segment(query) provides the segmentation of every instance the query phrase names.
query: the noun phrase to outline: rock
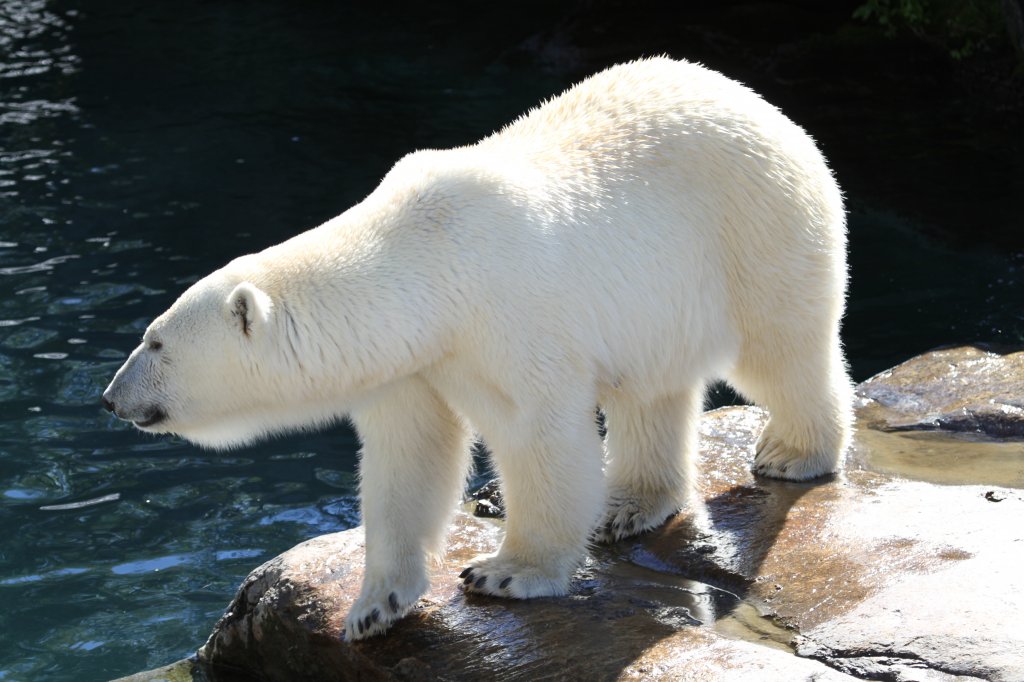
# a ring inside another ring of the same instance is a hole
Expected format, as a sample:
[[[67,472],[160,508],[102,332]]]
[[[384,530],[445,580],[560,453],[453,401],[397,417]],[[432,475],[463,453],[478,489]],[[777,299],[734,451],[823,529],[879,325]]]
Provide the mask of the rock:
[[[198,656],[213,679],[428,680],[440,679],[837,680],[860,678],[891,680],[1024,680],[1024,493],[1024,444],[1009,439],[1013,419],[998,421],[1023,395],[1019,355],[974,348],[941,350],[911,361],[860,385],[859,431],[845,473],[826,480],[798,483],[756,478],[748,472],[754,445],[767,415],[754,407],[727,407],[703,415],[699,491],[704,500],[648,535],[595,550],[576,575],[569,597],[518,602],[463,595],[456,576],[468,558],[499,546],[500,522],[457,513],[445,560],[433,569],[431,589],[414,612],[384,637],[349,644],[340,637],[344,615],[357,594],[363,570],[363,534],[360,528],[310,540],[261,566],[250,575]],[[891,462],[917,472],[943,468],[967,447],[984,462],[1003,462],[998,474],[976,473],[977,485],[941,485],[893,476]],[[968,423],[967,414],[987,428],[982,439],[943,432]],[[966,374],[989,383],[969,388],[952,380]],[[910,468],[906,453],[928,453]]]
[[[498,480],[492,480],[470,494],[472,512],[474,516],[485,518],[503,518],[505,513],[503,497]]]
[[[993,490],[978,486],[940,486],[897,479],[858,469],[827,482],[807,485],[750,478],[744,467],[761,418],[753,408],[728,408],[706,415],[703,426],[704,494],[715,551],[705,557],[715,570],[724,569],[748,581],[745,599],[762,604],[767,613],[798,631],[797,654],[820,659],[838,670],[875,679],[945,679],[948,674],[995,680],[1024,679],[1024,531],[1024,497],[1019,490]],[[659,564],[672,566],[693,577],[692,549],[672,535],[679,518],[633,547],[651,552]],[[987,501],[993,492],[1006,501],[998,505]],[[1024,461],[1024,450],[1018,442],[1018,468]]]
[[[111,682],[207,682],[210,678],[206,676],[204,666],[198,663],[197,658],[193,657],[178,661],[172,664],[155,669],[134,674],[129,676],[118,678]]]
[[[862,468],[942,484],[989,484],[1024,488],[1024,445],[1020,442],[1024,435],[1024,351],[978,345],[933,350],[873,377],[857,386],[859,435],[851,451],[847,468]]]
[[[776,641],[774,647],[721,635],[713,628],[717,618],[726,618],[743,603],[729,592],[651,567],[645,554],[638,563],[623,559],[617,551],[600,551],[578,572],[572,596],[518,603],[462,594],[456,575],[467,559],[481,552],[494,551],[499,544],[500,525],[458,512],[450,535],[448,557],[433,572],[431,589],[414,612],[384,637],[352,643],[341,640],[342,619],[358,592],[363,560],[362,528],[309,540],[253,571],[199,655],[218,674],[259,676],[271,680],[294,680],[299,670],[302,678],[322,680],[391,679],[405,680],[674,679],[732,680],[745,675],[756,680],[850,680],[818,662],[795,657]]]
[[[860,416],[872,428],[890,431],[937,430],[972,433],[995,437],[1024,438],[1024,350],[1003,348],[982,344],[944,348],[923,354],[867,380],[858,387],[857,392],[862,401]]]

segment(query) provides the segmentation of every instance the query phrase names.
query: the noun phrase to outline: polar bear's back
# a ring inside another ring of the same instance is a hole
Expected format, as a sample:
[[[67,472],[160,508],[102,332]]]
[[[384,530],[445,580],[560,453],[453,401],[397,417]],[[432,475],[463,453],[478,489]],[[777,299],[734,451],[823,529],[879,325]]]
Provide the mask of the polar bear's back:
[[[719,376],[748,348],[789,329],[814,328],[814,335],[834,334],[841,316],[845,289],[845,224],[841,193],[813,139],[780,112],[744,86],[697,65],[658,58],[621,65],[591,77],[473,146],[416,152],[400,161],[370,197],[333,222],[272,249],[274,263],[295,262],[294,279],[308,279],[310,253],[331,272],[370,272],[378,254],[391,291],[416,293],[417,306],[407,314],[387,316],[387,325],[436,330],[448,354],[456,344],[461,358],[476,357],[476,368],[493,365],[495,358],[546,343],[569,349],[600,370],[606,384],[632,383],[654,392],[680,386],[694,367]],[[373,299],[377,279],[366,279],[366,298]],[[324,277],[316,275],[316,288],[325,290]]]
[[[841,193],[817,146],[805,131],[747,87],[699,65],[665,58],[654,58],[619,65],[594,75],[540,106],[476,146],[496,163],[529,168],[526,190],[542,201],[546,191],[556,212],[559,205],[572,205],[571,223],[604,222],[625,204],[652,197],[661,202],[672,196],[681,204],[690,225],[676,225],[677,230],[709,231],[725,238],[743,232],[746,244],[760,235],[770,240],[804,239],[810,230],[813,241],[843,244],[845,224]]]
[[[626,142],[630,133],[654,132],[658,126],[698,129],[702,120],[718,120],[731,103],[736,112],[749,109],[751,100],[761,99],[746,87],[698,64],[664,58],[653,58],[617,65],[593,75],[529,111],[500,132],[497,136],[511,138],[521,143],[544,138],[550,141],[555,137],[565,145],[600,141],[593,136],[600,133],[614,141]]]
[[[780,154],[788,159],[813,162],[821,159],[810,137],[777,109],[744,85],[698,64],[664,58],[653,58],[617,65],[592,76],[532,110],[483,143],[509,144],[540,163],[559,155],[592,162],[607,155],[606,162],[617,167],[627,158],[643,158],[644,150],[654,154],[666,144],[688,149],[693,153],[711,148],[755,155]]]
[[[558,296],[569,305],[591,310],[595,327],[589,330],[611,353],[654,357],[671,345],[696,355],[723,355],[720,362],[708,359],[706,365],[724,364],[743,341],[768,333],[772,325],[800,324],[799,318],[810,316],[838,324],[845,288],[845,221],[841,193],[823,157],[808,134],[749,88],[693,63],[656,58],[616,66],[591,77],[535,109],[474,147],[524,196],[533,216],[524,223],[556,253]]]

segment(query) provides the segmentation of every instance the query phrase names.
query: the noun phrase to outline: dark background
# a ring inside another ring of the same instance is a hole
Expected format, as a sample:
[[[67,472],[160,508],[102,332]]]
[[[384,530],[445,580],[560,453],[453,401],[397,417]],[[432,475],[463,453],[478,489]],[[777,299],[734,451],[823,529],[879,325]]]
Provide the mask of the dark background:
[[[148,221],[142,230],[194,255],[200,245],[205,262],[215,265],[320,223],[366,195],[395,160],[412,149],[469,144],[580,78],[611,64],[645,55],[667,54],[701,62],[753,87],[816,136],[849,199],[853,274],[847,338],[858,379],[933,345],[976,338],[1013,343],[1024,333],[1018,314],[978,293],[1000,282],[979,281],[971,271],[993,272],[985,255],[1017,256],[1024,248],[1019,202],[1024,185],[1021,59],[1010,46],[997,2],[929,3],[936,18],[922,27],[889,16],[889,27],[853,17],[861,2],[612,2],[520,3],[511,8],[467,2],[373,7],[335,2],[213,2],[126,8],[123,3],[92,1],[71,33],[84,67],[76,74],[76,102],[104,135],[87,152],[134,162],[130,197],[115,193],[93,199],[197,203],[188,220]],[[994,6],[990,23],[957,29],[940,8]],[[900,300],[887,309],[883,299],[910,290],[922,290],[921,300]],[[967,251],[981,261],[957,264]],[[862,316],[862,305],[881,306]]]

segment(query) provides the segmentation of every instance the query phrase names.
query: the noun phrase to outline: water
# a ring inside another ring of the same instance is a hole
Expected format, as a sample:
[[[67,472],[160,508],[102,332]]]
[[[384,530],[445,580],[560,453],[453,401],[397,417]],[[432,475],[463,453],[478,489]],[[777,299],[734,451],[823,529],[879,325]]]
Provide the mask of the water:
[[[351,527],[358,520],[354,492],[355,437],[344,425],[317,435],[282,439],[230,454],[204,452],[174,439],[145,437],[104,414],[96,404],[102,389],[150,321],[190,283],[234,256],[262,248],[340,212],[369,192],[395,159],[415,148],[470,143],[592,68],[522,45],[522,18],[510,17],[490,34],[468,29],[463,40],[438,40],[465,24],[457,13],[425,9],[392,17],[331,2],[304,2],[302,12],[283,0],[243,3],[4,0],[0,10],[0,482],[0,680],[101,680],[168,663],[196,650],[248,570],[309,536]],[[1021,343],[1023,336],[1020,247],[943,241],[924,237],[950,225],[906,220],[906,203],[947,205],[950,197],[906,197],[885,203],[868,192],[850,195],[854,271],[846,337],[857,379],[939,343],[979,339]],[[827,148],[843,149],[851,117],[797,110]],[[1020,150],[980,138],[976,161],[1005,169],[1003,181],[1020,183]],[[982,174],[977,219],[992,222],[990,175]],[[862,174],[850,186],[870,188],[875,177]],[[929,137],[909,135],[898,154]]]

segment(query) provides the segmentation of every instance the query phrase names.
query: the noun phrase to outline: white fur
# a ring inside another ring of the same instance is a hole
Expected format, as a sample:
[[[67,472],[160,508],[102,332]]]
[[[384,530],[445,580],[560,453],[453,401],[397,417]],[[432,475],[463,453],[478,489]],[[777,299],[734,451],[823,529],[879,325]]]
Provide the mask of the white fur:
[[[363,202],[318,228],[230,264],[194,285],[151,328],[104,395],[120,416],[138,422],[165,413],[148,431],[173,432],[210,447],[233,447],[279,430],[313,427],[350,414],[363,441],[362,502],[367,535],[367,572],[363,591],[346,624],[349,638],[379,633],[408,611],[426,588],[426,556],[438,549],[466,472],[471,429],[491,446],[507,500],[506,538],[498,554],[472,562],[466,589],[520,598],[562,594],[591,533],[610,541],[654,527],[685,503],[704,385],[719,376],[772,412],[755,457],[755,472],[799,480],[834,472],[849,438],[851,393],[838,336],[846,281],[844,213],[840,191],[815,144],[806,133],[744,86],[694,64],[661,58],[625,64],[595,75],[474,146],[407,155]],[[595,404],[605,412],[608,429],[604,458],[594,423]]]

